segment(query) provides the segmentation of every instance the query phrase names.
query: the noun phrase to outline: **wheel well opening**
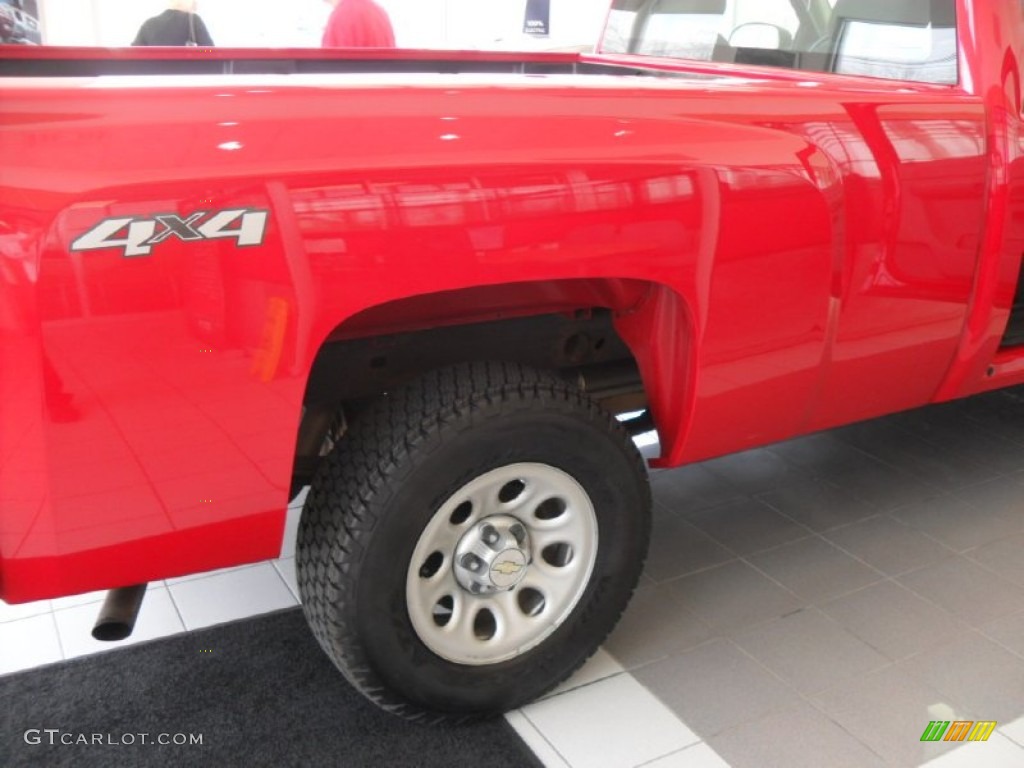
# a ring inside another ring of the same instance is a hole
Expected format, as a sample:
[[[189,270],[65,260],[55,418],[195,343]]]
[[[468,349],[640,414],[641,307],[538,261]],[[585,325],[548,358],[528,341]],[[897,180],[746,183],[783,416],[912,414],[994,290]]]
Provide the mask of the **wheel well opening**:
[[[305,394],[292,481],[292,498],[310,481],[320,460],[344,431],[346,419],[370,401],[429,370],[450,365],[485,360],[515,363],[556,371],[574,381],[602,407],[613,414],[639,414],[624,423],[634,434],[655,428],[647,413],[647,400],[642,378],[631,350],[615,330],[612,311],[598,307],[550,313],[326,341],[313,362]]]

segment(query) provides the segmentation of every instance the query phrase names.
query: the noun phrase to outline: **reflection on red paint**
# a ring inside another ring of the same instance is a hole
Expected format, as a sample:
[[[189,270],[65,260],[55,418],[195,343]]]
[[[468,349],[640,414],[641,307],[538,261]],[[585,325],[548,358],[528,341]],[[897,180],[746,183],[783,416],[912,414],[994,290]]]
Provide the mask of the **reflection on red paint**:
[[[494,81],[472,75],[398,88],[387,77],[275,79],[184,84],[117,79],[2,88],[0,106],[0,488],[0,588],[6,600],[23,600],[159,578],[273,556],[279,547],[306,378],[323,340],[543,311],[606,307],[637,358],[661,436],[663,466],[707,457],[1024,378],[1013,353],[998,358],[994,384],[988,375],[1013,297],[1022,246],[1018,104],[1008,111],[1001,78],[1019,81],[1014,48],[971,43],[963,87],[906,86],[824,75],[815,89],[786,72],[727,77],[730,68],[688,67],[711,78],[551,77]],[[129,258],[116,247],[74,252],[68,245],[106,219],[168,216],[181,223],[198,211],[267,211],[262,243],[241,249],[237,238],[168,237],[149,253]],[[222,152],[225,124],[245,152]],[[1007,21],[1019,8],[986,4],[988,11]]]

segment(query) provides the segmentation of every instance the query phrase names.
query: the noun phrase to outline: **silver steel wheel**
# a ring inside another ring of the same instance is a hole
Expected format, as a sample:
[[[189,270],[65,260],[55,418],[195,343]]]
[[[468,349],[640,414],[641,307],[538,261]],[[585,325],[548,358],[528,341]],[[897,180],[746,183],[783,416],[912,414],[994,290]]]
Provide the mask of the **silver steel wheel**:
[[[323,650],[360,692],[387,710],[423,722],[459,722],[498,714],[523,706],[567,678],[599,647],[623,612],[642,570],[649,535],[651,499],[643,460],[620,424],[563,375],[503,362],[475,362],[428,371],[368,405],[348,425],[337,446],[320,462],[300,524],[296,563],[303,610]]]
[[[420,640],[434,653],[451,662],[468,665],[487,665],[511,659],[535,647],[558,628],[579,602],[593,571],[598,545],[598,526],[593,504],[583,487],[570,475],[545,463],[518,463],[492,470],[467,483],[441,505],[420,536],[407,569],[406,598],[411,623]]]

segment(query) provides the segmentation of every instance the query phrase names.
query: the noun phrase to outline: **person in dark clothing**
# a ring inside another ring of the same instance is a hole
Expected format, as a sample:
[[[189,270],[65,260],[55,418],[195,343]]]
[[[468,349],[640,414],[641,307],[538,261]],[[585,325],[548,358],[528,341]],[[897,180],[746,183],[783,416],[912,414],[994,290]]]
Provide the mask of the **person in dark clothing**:
[[[145,21],[142,25],[132,45],[137,46],[198,46],[209,47],[215,45],[205,25],[196,12],[197,0],[177,0],[170,4],[169,8],[160,14]]]

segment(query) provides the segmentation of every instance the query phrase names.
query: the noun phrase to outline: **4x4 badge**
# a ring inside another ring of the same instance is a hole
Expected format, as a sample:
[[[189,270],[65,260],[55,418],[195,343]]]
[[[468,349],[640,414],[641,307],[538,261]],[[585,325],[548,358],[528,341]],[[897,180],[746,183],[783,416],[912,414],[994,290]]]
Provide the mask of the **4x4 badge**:
[[[73,241],[69,250],[77,252],[112,248],[120,248],[124,257],[150,256],[153,247],[173,237],[185,242],[229,238],[235,239],[238,247],[262,246],[269,214],[267,210],[255,209],[230,209],[215,212],[197,211],[184,218],[174,214],[159,214],[149,218],[117,217],[105,219]]]

